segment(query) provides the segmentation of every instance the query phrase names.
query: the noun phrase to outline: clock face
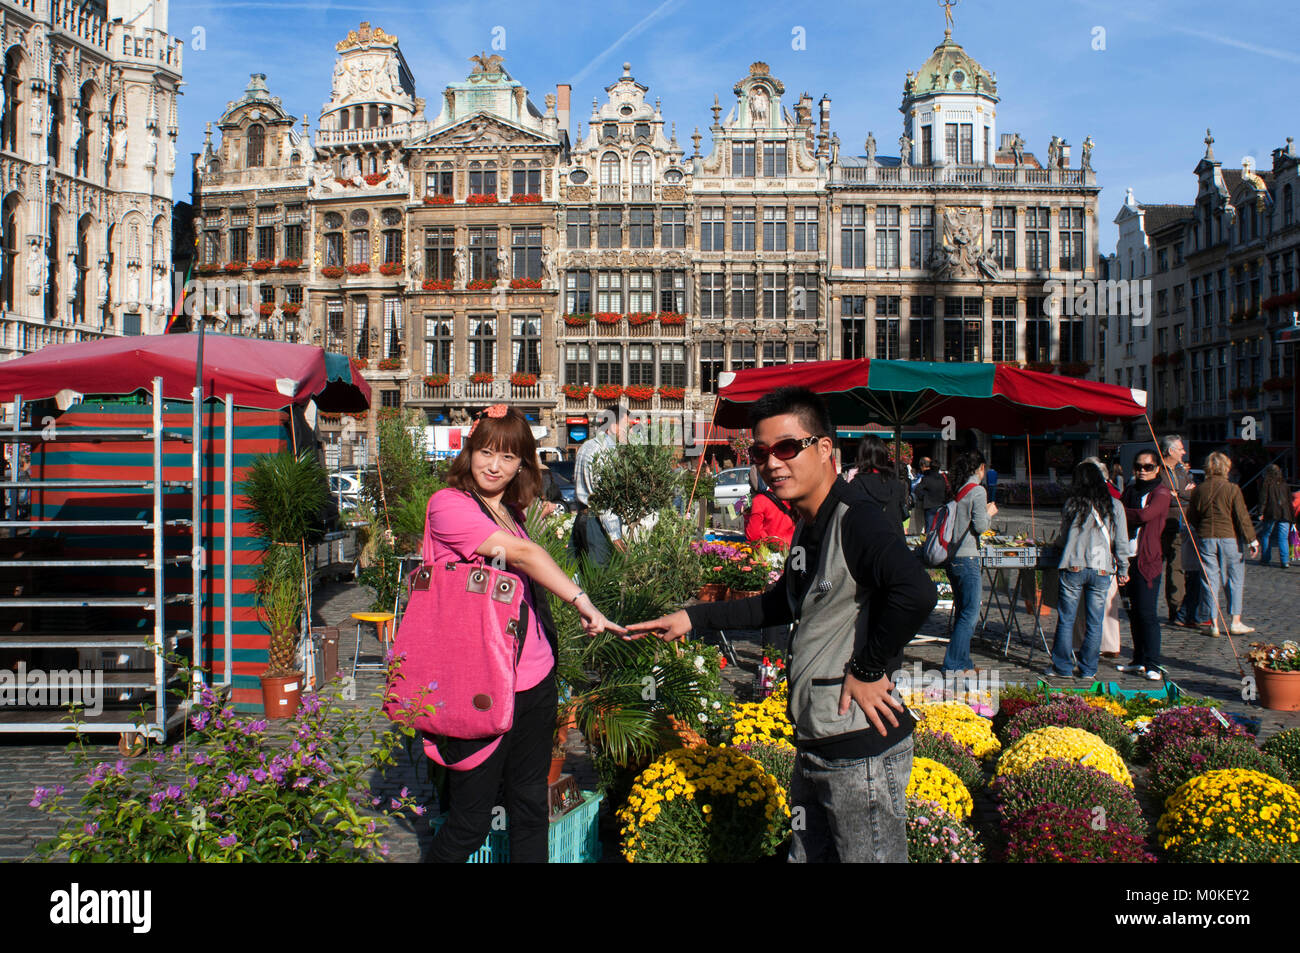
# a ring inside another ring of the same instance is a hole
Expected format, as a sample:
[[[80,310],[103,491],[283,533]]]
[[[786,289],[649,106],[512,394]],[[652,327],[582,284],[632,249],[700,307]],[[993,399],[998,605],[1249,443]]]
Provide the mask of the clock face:
[[[570,175],[570,182],[575,185],[581,185],[586,183],[588,179],[588,173],[580,169],[573,171]]]
[[[952,73],[952,79],[955,85],[959,86],[963,85],[966,77],[962,70],[958,69]]]

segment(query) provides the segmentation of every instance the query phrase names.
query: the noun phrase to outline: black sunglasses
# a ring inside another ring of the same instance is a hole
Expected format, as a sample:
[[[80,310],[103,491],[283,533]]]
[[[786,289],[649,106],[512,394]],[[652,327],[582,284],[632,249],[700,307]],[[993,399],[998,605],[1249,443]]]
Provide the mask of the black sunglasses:
[[[769,456],[774,456],[779,459],[785,461],[791,460],[805,449],[823,438],[816,436],[810,436],[803,438],[789,438],[779,441],[769,448],[759,444],[752,445],[749,449],[749,453],[756,465],[761,465],[767,462]]]
[[[1154,471],[1159,469],[1158,465],[1150,464],[1134,464],[1134,471]]]

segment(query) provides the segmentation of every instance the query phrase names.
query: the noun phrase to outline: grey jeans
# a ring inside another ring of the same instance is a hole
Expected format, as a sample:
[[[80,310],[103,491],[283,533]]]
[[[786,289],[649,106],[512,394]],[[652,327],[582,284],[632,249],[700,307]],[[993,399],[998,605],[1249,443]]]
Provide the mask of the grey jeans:
[[[906,790],[911,774],[914,741],[910,736],[875,757],[850,760],[828,760],[802,749],[797,756],[791,788],[793,839],[788,860],[793,863],[907,863]]]

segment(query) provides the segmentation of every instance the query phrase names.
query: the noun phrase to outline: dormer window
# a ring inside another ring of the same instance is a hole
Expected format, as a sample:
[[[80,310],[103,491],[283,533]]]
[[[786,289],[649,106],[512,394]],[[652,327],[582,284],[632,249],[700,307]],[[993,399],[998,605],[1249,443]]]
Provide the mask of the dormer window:
[[[617,123],[605,123],[602,128],[602,141],[616,141],[618,137],[618,127]]]
[[[264,165],[264,127],[256,124],[249,127],[247,135],[246,166],[250,168],[260,167]]]
[[[650,124],[646,123],[637,123],[634,128],[634,137],[638,139],[649,139],[651,134],[650,129]]]

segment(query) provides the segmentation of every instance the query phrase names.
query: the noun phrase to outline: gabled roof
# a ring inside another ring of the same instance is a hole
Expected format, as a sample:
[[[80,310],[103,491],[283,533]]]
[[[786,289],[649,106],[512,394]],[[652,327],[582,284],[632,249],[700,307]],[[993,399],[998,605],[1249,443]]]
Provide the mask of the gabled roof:
[[[1173,204],[1142,204],[1138,207],[1143,211],[1144,229],[1147,235],[1152,235],[1172,224],[1182,221],[1190,221],[1194,216],[1195,207],[1191,205]]]

